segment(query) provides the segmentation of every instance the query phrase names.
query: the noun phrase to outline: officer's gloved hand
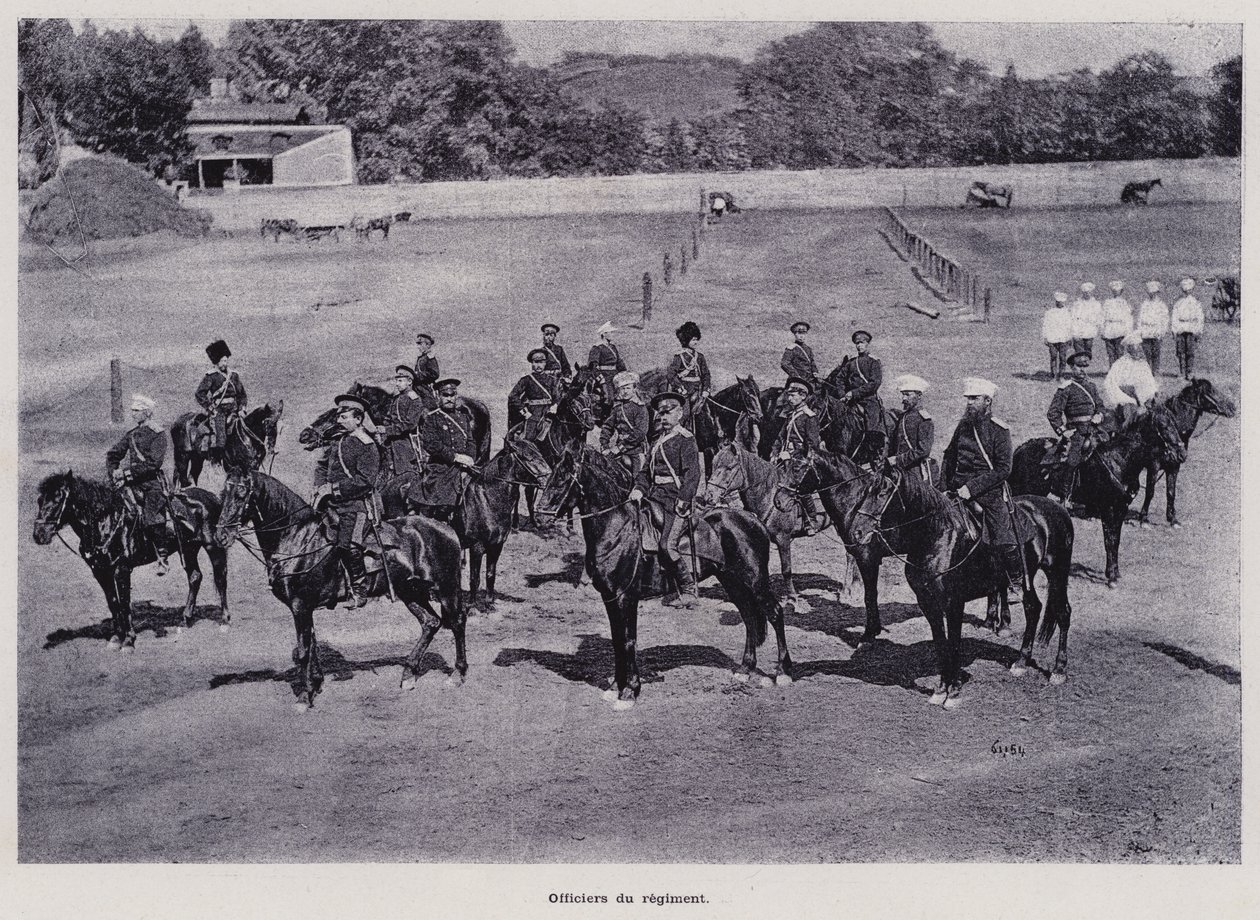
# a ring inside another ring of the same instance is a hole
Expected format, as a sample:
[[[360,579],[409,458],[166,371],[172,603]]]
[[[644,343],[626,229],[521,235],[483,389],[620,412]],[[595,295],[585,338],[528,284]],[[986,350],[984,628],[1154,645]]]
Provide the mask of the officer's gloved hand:
[[[778,460],[783,460],[785,461],[790,459],[791,455],[789,451],[781,451],[778,456]]]
[[[628,497],[630,501],[639,502],[643,500],[643,493],[637,488],[632,489]]]
[[[323,484],[316,489],[312,498],[312,505],[317,509],[332,497],[332,486],[329,484]]]
[[[1091,423],[1097,425],[1102,423],[1104,419],[1103,413],[1095,413],[1091,418]]]
[[[678,516],[686,516],[690,514],[691,510],[691,504],[692,503],[680,500],[676,503],[675,512]]]
[[[972,497],[967,486],[965,485],[956,490],[957,497],[964,500],[970,500]]]
[[[456,464],[467,467],[470,467],[474,465],[474,461],[471,456],[458,453],[454,455],[454,460]]]
[[[111,476],[113,481],[116,485],[123,485],[126,481],[126,471],[122,469],[117,469],[112,472]]]

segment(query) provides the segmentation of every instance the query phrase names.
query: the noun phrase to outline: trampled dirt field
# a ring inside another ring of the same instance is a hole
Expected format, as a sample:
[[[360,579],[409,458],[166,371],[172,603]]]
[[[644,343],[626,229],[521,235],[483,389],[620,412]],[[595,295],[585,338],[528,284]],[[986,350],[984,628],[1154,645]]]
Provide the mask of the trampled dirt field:
[[[227,337],[254,401],[285,399],[287,426],[274,473],[305,490],[313,459],[296,448],[296,432],[354,379],[382,381],[421,329],[434,332],[442,365],[495,407],[501,433],[506,395],[543,320],[554,319],[571,354],[583,355],[601,321],[637,317],[638,279],[690,236],[682,216],[422,223],[397,228],[387,244],[135,241],[73,273],[35,248],[24,249],[20,279],[21,431],[18,655],[20,859],[30,862],[123,861],[793,862],[998,860],[1212,862],[1239,860],[1241,796],[1239,598],[1240,422],[1220,421],[1195,440],[1179,486],[1184,530],[1125,528],[1120,589],[1105,589],[1098,523],[1078,520],[1068,683],[1050,688],[1044,674],[1010,677],[1017,642],[966,625],[964,707],[952,713],[927,704],[935,666],[928,629],[896,564],[883,569],[884,640],[857,653],[863,613],[846,592],[842,549],[825,535],[796,543],[796,566],[809,603],[787,622],[797,682],[768,690],[731,680],[744,632],[713,582],[699,611],[682,615],[646,601],[640,615],[641,663],[657,675],[632,711],[615,713],[599,692],[612,663],[605,616],[594,589],[578,585],[581,537],[513,535],[500,565],[501,619],[478,614],[469,623],[469,681],[457,690],[443,686],[454,653],[449,633],[438,634],[418,690],[398,690],[400,663],[418,632],[409,614],[378,600],[360,612],[317,612],[320,651],[330,678],[311,713],[295,715],[286,676],[294,636],[288,611],[269,594],[260,565],[238,548],[231,551],[231,630],[220,631],[212,588],[204,589],[195,627],[176,633],[183,576],[135,575],[139,639],[134,656],[106,650],[105,602],[86,567],[60,544],[38,548],[30,539],[38,479],[63,468],[101,475],[103,451],[120,433],[108,425],[108,356],[128,363],[125,385],[156,397],[167,420],[190,406],[208,340]],[[622,333],[626,358],[639,369],[665,362],[679,321],[697,319],[711,364],[775,384],[789,320],[810,318],[821,364],[838,364],[853,328],[871,329],[888,378],[913,370],[934,383],[927,402],[946,437],[961,409],[957,382],[968,373],[992,377],[1016,441],[1048,432],[1040,311],[1049,292],[1086,280],[1205,277],[1238,262],[1238,212],[1222,205],[1136,209],[916,213],[942,247],[993,279],[995,311],[990,325],[928,320],[894,304],[932,300],[877,235],[877,212],[748,212],[708,231],[700,263],[662,299],[650,330]],[[1202,373],[1236,396],[1240,362],[1238,327],[1210,323],[1202,345]]]

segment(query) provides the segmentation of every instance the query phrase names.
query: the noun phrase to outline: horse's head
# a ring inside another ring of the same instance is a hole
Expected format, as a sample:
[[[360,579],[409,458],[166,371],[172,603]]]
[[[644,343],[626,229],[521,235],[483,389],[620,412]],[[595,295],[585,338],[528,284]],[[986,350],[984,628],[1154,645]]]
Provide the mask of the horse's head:
[[[551,467],[536,444],[521,438],[506,441],[506,447],[515,462],[517,471],[530,479],[536,484],[542,485],[551,474]]]
[[[337,423],[338,408],[334,407],[324,411],[311,423],[300,432],[298,440],[303,449],[309,451],[327,447],[333,443],[344,433],[344,429]]]
[[[742,491],[747,486],[747,477],[738,447],[732,442],[725,442],[713,456],[712,469],[704,495],[705,503],[715,507],[722,507],[729,504],[731,496]]]
[[[567,515],[580,498],[581,487],[579,482],[581,462],[585,449],[579,445],[565,450],[553,466],[546,484],[535,500],[535,513],[544,516],[560,516]]]
[[[72,492],[74,477],[71,471],[49,475],[39,485],[36,517],[33,532],[33,541],[39,545],[48,545],[66,521],[65,516]]]
[[[274,453],[276,444],[282,428],[282,419],[284,407],[284,400],[279,400],[276,406],[272,407],[269,403],[263,405],[258,412],[256,419],[254,433],[260,438],[264,453]]]
[[[358,397],[364,401],[373,420],[383,419],[388,411],[393,395],[390,391],[380,387],[355,381],[349,390],[350,394]]]
[[[848,536],[849,544],[868,545],[881,531],[881,521],[898,487],[898,481],[890,477],[871,475],[864,478],[846,520],[841,523]]]
[[[1184,388],[1177,398],[1198,411],[1227,418],[1233,418],[1236,414],[1236,405],[1228,396],[1216,389],[1210,381],[1204,378],[1196,378]]]
[[[253,511],[256,482],[255,476],[250,472],[235,472],[226,479],[222,495],[222,507],[215,530],[215,544],[225,548],[230,547],[238,535],[240,527]]]
[[[741,398],[741,411],[754,420],[758,422],[762,421],[764,417],[760,390],[753,376],[743,377],[736,375],[737,384]]]

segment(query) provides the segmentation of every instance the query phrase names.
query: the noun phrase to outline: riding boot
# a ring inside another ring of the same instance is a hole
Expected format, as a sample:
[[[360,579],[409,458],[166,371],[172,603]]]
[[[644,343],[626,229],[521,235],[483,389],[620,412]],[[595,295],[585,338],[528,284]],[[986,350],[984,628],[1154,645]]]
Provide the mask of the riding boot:
[[[155,552],[157,562],[156,575],[165,576],[169,570],[168,559],[166,549],[169,532],[166,524],[162,523],[148,527],[148,535]]]
[[[666,595],[662,602],[665,606],[689,609],[695,607],[696,595],[696,582],[691,569],[690,560],[684,555],[676,563],[668,562],[677,590]]]
[[[805,513],[806,521],[805,533],[809,536],[814,536],[826,527],[828,520],[827,514],[820,495],[816,493],[811,493],[803,496],[803,509]]]
[[[366,574],[362,551],[356,547],[350,547],[344,552],[343,559],[349,576],[348,589],[349,596],[345,605],[349,609],[358,609],[366,605],[369,599],[366,587]]]
[[[1022,553],[1020,547],[1011,545],[997,547],[1008,579],[1007,596],[1008,604],[1022,606],[1024,589],[1025,589]]]

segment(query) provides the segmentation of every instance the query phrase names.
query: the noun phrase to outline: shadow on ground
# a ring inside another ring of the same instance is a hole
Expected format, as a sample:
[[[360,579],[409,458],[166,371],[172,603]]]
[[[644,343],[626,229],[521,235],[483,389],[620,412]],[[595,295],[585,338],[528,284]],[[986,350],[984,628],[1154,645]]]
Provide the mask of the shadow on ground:
[[[170,630],[183,626],[183,607],[161,607],[145,601],[132,604],[132,627],[137,634],[151,630],[156,638],[164,638]],[[82,639],[108,641],[113,631],[111,618],[106,618],[98,623],[82,627],[57,629],[47,635],[43,648],[50,649],[71,641]],[[221,622],[221,611],[218,606],[200,605],[195,606],[189,626],[203,620]]]

